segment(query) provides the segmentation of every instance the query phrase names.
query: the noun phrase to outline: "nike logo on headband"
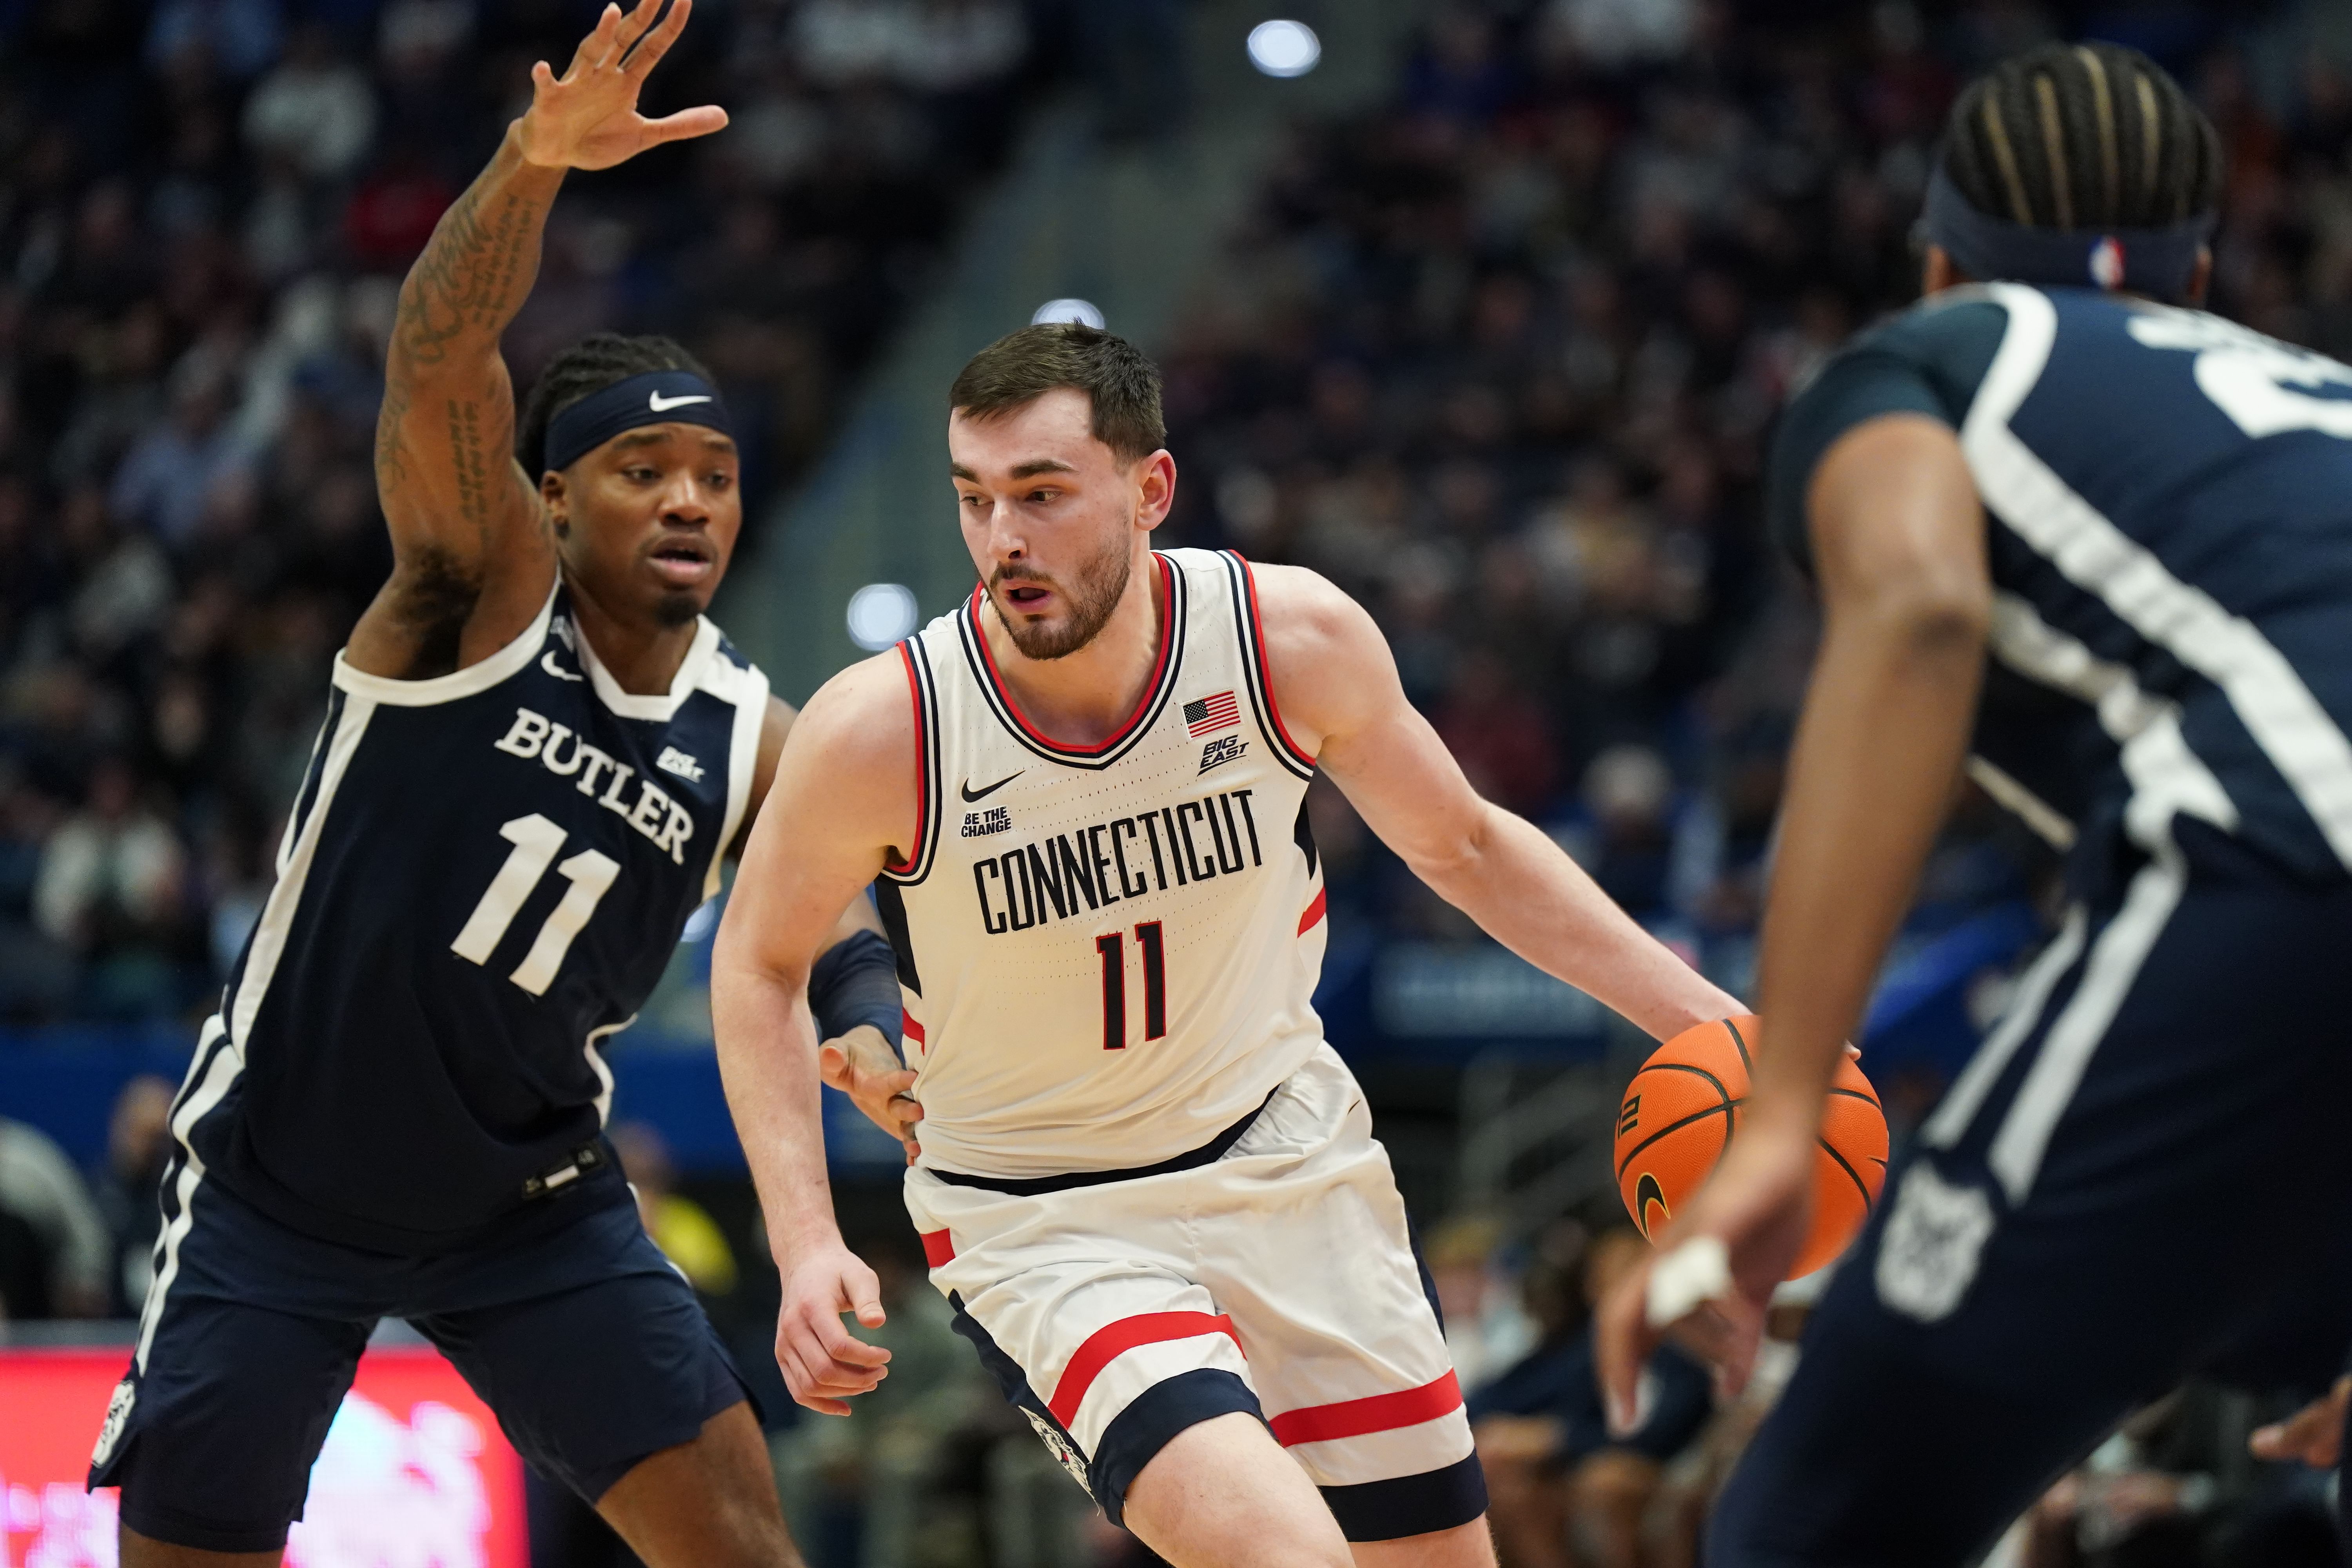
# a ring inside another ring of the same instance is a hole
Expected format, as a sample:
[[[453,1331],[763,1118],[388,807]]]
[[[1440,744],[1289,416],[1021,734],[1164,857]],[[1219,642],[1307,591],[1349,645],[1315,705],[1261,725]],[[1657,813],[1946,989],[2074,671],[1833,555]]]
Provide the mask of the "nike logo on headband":
[[[648,394],[648,406],[654,412],[658,413],[689,405],[713,402],[712,395],[686,395],[667,398],[656,391]]]

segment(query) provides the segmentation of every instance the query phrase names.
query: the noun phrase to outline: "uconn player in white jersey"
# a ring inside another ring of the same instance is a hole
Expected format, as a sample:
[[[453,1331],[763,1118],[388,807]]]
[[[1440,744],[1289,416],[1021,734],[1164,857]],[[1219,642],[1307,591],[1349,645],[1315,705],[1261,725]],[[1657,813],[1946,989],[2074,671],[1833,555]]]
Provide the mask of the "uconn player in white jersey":
[[[827,1049],[822,1070],[910,1137],[906,1199],[962,1331],[1045,1440],[1108,1511],[1177,1565],[1491,1564],[1483,1487],[1456,1384],[1361,1092],[1327,1044],[1310,1003],[1324,940],[1320,868],[1300,810],[1307,778],[1320,767],[1418,874],[1513,949],[1663,1037],[1735,1005],[1632,922],[1536,827],[1480,799],[1403,692],[1387,647],[1366,612],[1312,573],[1150,543],[1175,490],[1153,367],[1127,342],[1080,326],[1019,331],[977,355],[950,392],[950,472],[981,588],[901,647],[846,670],[814,695],[788,743],[719,940],[713,997],[730,1100],[762,1194],[785,1289],[777,1353],[797,1399],[836,1414],[887,1369],[840,1321],[880,1322],[875,1279],[833,1228],[818,1123],[820,1049],[800,994],[840,902],[876,878],[904,990],[908,1077],[873,1073]]]
[[[1793,753],[1759,966],[1763,1031],[1738,1142],[1661,1242],[1661,1259],[1604,1305],[1599,1342],[1615,1399],[1630,1402],[1643,1345],[1679,1317],[1738,1383],[1752,1361],[1766,1298],[1802,1239],[1811,1144],[1839,1042],[1854,1026],[1963,767],[2066,852],[2067,910],[2002,1020],[1931,1116],[1808,1327],[1803,1363],[1725,1490],[1706,1547],[1714,1568],[1969,1563],[2125,1415],[2200,1373],[2269,1388],[2324,1387],[2345,1364],[2352,1312],[2344,1276],[2352,1195],[2343,978],[2352,911],[2352,369],[2200,311],[2223,164],[2215,130],[2158,66],[2127,48],[2050,45],[2007,62],[1960,95],[1927,203],[1926,300],[1853,343],[1795,400],[1777,440],[1767,487],[1774,534],[1821,587],[1826,629]],[[2319,1412],[2263,1446],[2326,1457]]]
[[[534,393],[521,434],[498,341],[531,287],[541,228],[568,168],[604,168],[656,143],[719,129],[716,107],[648,121],[635,112],[639,86],[687,23],[689,0],[645,0],[629,18],[609,6],[562,79],[538,66],[530,107],[439,227],[405,284],[390,350],[376,466],[396,567],[335,663],[329,714],[278,856],[278,879],[175,1102],[156,1272],[132,1360],[97,1440],[91,1483],[121,1485],[124,1564],[273,1563],[301,1510],[310,1468],[377,1319],[406,1317],[451,1357],[535,1468],[587,1500],[656,1568],[796,1563],[745,1389],[686,1285],[651,1244],[600,1131],[613,1088],[598,1043],[628,1023],[762,798],[793,714],[702,616],[740,526],[735,448],[717,387],[667,341],[598,337],[557,356]],[[897,1026],[898,990],[879,933],[856,931],[829,950],[814,981],[834,1024]],[[879,1006],[859,999],[860,966],[879,982]]]

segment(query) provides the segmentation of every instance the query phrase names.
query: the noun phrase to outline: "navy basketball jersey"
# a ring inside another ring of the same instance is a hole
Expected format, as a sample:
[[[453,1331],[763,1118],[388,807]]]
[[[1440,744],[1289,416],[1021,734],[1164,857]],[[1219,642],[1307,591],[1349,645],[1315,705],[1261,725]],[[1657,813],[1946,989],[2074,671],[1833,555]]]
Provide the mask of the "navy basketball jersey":
[[[667,694],[625,693],[576,631],[560,586],[526,632],[487,660],[436,679],[395,680],[360,672],[337,656],[330,709],[278,855],[278,879],[204,1037],[173,1121],[190,1149],[185,1183],[213,1173],[257,1207],[304,1232],[383,1251],[421,1252],[456,1244],[563,1187],[618,1189],[598,1141],[613,1084],[598,1043],[627,1024],[662,973],[688,914],[718,888],[719,858],[745,817],[768,684],[705,619]]]
[[[2302,877],[2332,881],[2352,865],[2352,369],[2207,314],[2092,291],[1997,284],[1943,293],[1863,338],[1834,360],[1792,405],[1775,448],[1769,496],[1775,532],[1801,562],[1807,556],[1803,496],[1820,457],[1843,430],[1880,413],[1916,411],[1953,426],[1986,509],[1995,602],[1990,647],[1998,668],[1988,686],[1970,772],[2056,844],[2083,846],[2074,869],[2096,876],[2122,844],[2164,855],[2178,817],[2207,821]]]

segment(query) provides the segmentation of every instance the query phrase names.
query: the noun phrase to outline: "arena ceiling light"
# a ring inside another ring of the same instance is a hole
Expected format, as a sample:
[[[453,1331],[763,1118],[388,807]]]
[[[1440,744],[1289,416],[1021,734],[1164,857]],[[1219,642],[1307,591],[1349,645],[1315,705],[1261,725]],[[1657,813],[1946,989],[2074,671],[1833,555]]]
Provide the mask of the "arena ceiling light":
[[[1288,19],[1269,19],[1257,25],[1248,36],[1247,51],[1251,62],[1262,74],[1280,79],[1298,78],[1313,70],[1319,62],[1321,47],[1318,35],[1304,22]]]
[[[916,597],[908,586],[892,583],[877,583],[860,587],[849,597],[846,613],[846,626],[853,642],[868,652],[887,649],[916,630],[919,612]]]
[[[1032,318],[1032,324],[1056,323],[1076,323],[1098,330],[1105,328],[1106,319],[1099,307],[1086,300],[1073,297],[1051,300],[1037,308]]]

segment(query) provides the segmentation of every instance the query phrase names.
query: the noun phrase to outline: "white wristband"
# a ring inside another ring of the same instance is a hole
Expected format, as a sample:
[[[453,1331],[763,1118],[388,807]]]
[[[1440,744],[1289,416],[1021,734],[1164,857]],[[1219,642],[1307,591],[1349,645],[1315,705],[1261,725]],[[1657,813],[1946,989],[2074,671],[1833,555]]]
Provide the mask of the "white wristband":
[[[1722,1300],[1731,1293],[1732,1284],[1727,1247],[1719,1238],[1702,1236],[1690,1238],[1659,1258],[1652,1268],[1646,1296],[1646,1315],[1650,1327],[1660,1330],[1675,1323],[1703,1304]]]

